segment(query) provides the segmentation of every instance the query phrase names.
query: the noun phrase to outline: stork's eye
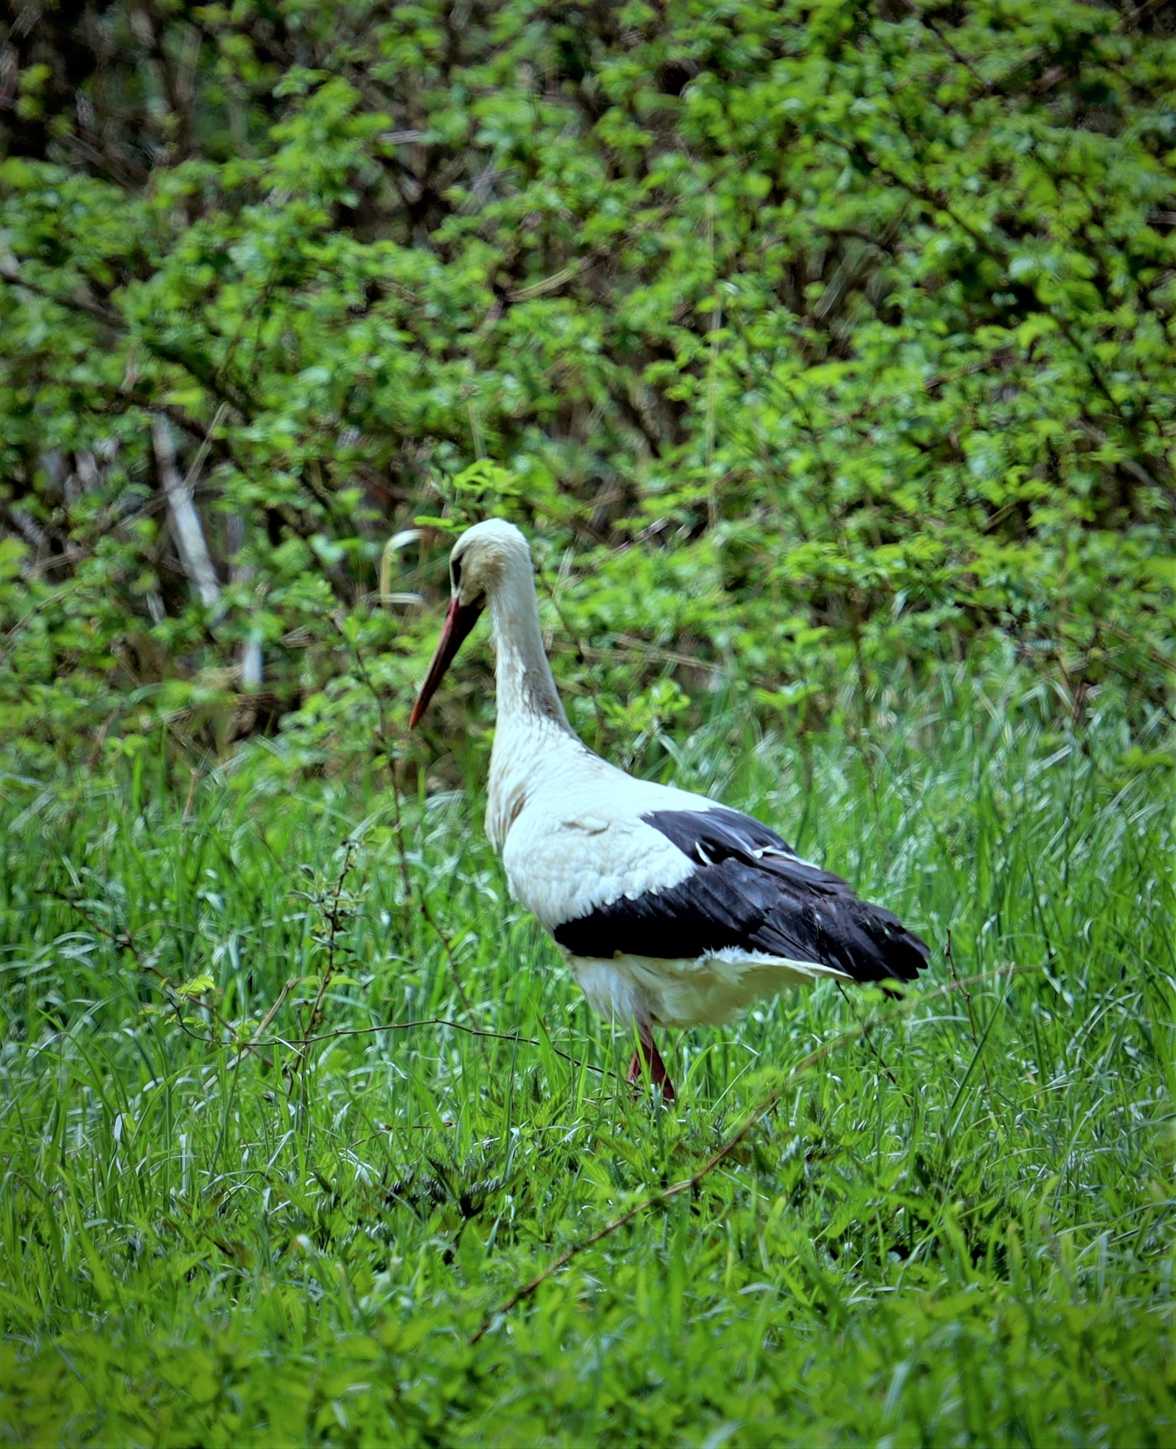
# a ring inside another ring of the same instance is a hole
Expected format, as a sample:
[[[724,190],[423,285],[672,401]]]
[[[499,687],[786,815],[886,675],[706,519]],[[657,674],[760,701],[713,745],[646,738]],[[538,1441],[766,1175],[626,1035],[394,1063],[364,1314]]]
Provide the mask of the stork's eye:
[[[451,560],[451,577],[453,590],[456,592],[460,588],[461,574],[461,562],[460,558],[455,558]]]

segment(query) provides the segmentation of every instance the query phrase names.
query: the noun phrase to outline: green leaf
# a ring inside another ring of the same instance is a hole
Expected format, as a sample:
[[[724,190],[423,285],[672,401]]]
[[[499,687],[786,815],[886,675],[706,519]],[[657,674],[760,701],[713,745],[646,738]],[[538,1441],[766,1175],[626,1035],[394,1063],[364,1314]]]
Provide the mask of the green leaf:
[[[216,990],[216,983],[213,977],[209,972],[205,971],[189,979],[182,984],[176,987],[177,994],[184,997],[194,997]]]

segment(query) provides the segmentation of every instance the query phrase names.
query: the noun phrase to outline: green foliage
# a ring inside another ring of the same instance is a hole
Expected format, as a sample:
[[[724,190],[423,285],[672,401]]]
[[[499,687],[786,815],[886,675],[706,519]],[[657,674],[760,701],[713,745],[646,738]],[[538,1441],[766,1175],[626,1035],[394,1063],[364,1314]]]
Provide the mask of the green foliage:
[[[87,0],[0,29],[0,740],[0,1441],[16,1443],[499,1442],[1167,1444],[1176,1430],[1171,1359],[1173,593],[1176,54],[1166,7],[986,0],[965,4],[706,3],[167,3]],[[535,925],[512,906],[476,823],[481,807],[436,787],[481,774],[489,689],[473,643],[410,755],[403,720],[430,646],[452,533],[488,513],[512,517],[531,535],[557,671],[575,727],[616,758],[755,809],[922,929],[937,951],[930,979],[902,1005],[823,990],[674,1044],[679,1112],[635,1100],[613,1075],[627,1046],[590,1017]],[[781,1081],[781,1102],[716,1170],[588,1246],[605,1222],[696,1171]],[[509,1313],[493,1310],[574,1246],[585,1248]]]
[[[0,723],[32,769],[60,754],[96,758],[159,729],[209,750],[288,720],[291,756],[320,764],[354,747],[345,730],[354,662],[336,623],[350,613],[397,702],[419,676],[428,618],[411,599],[440,585],[443,531],[397,551],[390,616],[375,609],[376,562],[388,535],[503,510],[531,529],[578,652],[560,661],[571,691],[625,701],[670,674],[693,700],[714,680],[753,710],[819,720],[846,675],[865,688],[938,658],[988,654],[1009,639],[1080,708],[1089,690],[1115,679],[1140,707],[1165,695],[1172,668],[1173,110],[1176,63],[1163,8],[989,0],[961,6],[811,4],[495,5],[240,4],[98,7],[14,28],[8,42],[19,97],[0,159],[0,504],[26,552],[0,556]],[[163,490],[169,449],[191,488],[220,588],[214,604],[194,585]],[[602,686],[597,649],[614,661]]]
[[[838,728],[789,745],[731,714],[686,740],[673,767],[679,779],[756,810],[922,928],[937,947],[932,973],[903,1005],[844,998],[832,987],[764,1006],[739,1027],[678,1035],[670,1049],[683,1100],[673,1113],[633,1098],[615,1076],[630,1046],[589,1015],[546,938],[512,906],[477,824],[478,799],[404,800],[409,879],[401,874],[393,801],[381,779],[280,788],[271,774],[240,771],[170,795],[167,758],[139,753],[105,792],[4,782],[0,842],[0,1233],[0,1439],[7,1443],[621,1443],[1168,1444],[1176,1428],[1172,1372],[1173,760],[1102,705],[1081,730],[1050,728],[1048,691],[984,693],[943,678],[857,745]],[[583,1251],[509,1314],[493,1316],[508,1295],[626,1208],[695,1171],[816,1044],[829,1050],[716,1172]],[[303,1060],[301,1046],[324,988],[329,1017]],[[876,1016],[869,1039],[836,1036]]]

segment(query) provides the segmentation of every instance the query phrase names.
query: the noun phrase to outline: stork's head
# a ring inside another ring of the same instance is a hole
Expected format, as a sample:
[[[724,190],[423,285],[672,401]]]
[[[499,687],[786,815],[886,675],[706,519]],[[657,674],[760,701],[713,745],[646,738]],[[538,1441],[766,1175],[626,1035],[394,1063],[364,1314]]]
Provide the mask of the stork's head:
[[[450,555],[451,600],[440,639],[427,674],[410,716],[410,727],[415,727],[424,713],[445,672],[488,602],[511,574],[519,572],[529,578],[531,569],[530,551],[524,535],[513,525],[501,519],[489,519],[466,530],[456,541]]]

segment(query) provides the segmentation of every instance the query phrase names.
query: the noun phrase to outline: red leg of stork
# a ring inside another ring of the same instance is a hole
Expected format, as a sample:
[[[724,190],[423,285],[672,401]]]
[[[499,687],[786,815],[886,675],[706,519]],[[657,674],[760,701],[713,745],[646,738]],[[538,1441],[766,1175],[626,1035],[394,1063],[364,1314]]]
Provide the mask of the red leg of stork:
[[[665,1065],[654,1043],[651,1027],[642,1021],[639,1025],[639,1050],[634,1053],[630,1066],[627,1079],[629,1083],[636,1084],[641,1081],[647,1068],[653,1085],[660,1087],[664,1102],[675,1101],[676,1092]]]

